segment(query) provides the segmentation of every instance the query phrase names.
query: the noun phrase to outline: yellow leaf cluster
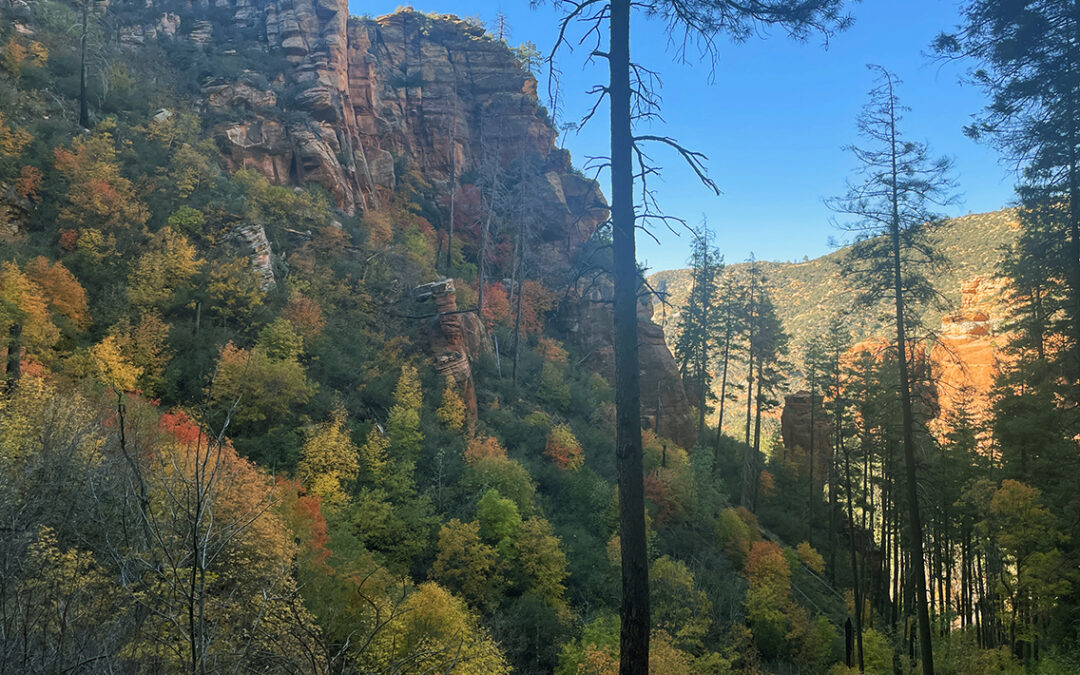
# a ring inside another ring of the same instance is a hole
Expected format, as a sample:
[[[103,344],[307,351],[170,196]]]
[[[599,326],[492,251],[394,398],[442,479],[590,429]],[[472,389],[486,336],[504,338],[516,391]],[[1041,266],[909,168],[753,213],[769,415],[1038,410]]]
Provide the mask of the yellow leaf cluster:
[[[458,393],[452,379],[448,378],[443,392],[442,405],[436,410],[436,414],[444,425],[452,431],[460,431],[464,426],[466,419],[466,405]]]
[[[128,297],[133,304],[140,307],[162,306],[172,297],[175,291],[189,281],[198,271],[202,264],[195,248],[184,235],[177,232],[171,226],[166,226],[151,236],[145,251],[136,262],[128,276]]]
[[[343,506],[348,500],[348,487],[356,479],[359,472],[359,452],[349,436],[346,412],[340,405],[333,411],[331,420],[308,430],[300,455],[300,460],[297,467],[297,476],[308,492],[321,497],[326,504],[333,506]]]
[[[3,112],[0,112],[0,157],[11,156],[17,156],[27,144],[29,144],[33,137],[26,131],[22,129],[12,127],[5,123]]]
[[[142,369],[130,363],[123,354],[119,342],[115,336],[109,335],[100,342],[90,348],[90,354],[99,378],[119,392],[135,391],[137,381],[142,373]]]

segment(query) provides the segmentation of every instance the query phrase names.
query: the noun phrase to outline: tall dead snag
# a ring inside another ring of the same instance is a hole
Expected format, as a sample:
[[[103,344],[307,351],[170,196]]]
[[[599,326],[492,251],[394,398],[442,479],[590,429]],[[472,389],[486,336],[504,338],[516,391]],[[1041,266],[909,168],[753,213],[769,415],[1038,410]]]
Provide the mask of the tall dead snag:
[[[610,170],[613,253],[616,395],[616,446],[620,501],[622,580],[620,674],[647,673],[649,630],[648,575],[646,554],[636,306],[641,280],[635,256],[635,230],[650,223],[680,221],[660,213],[646,181],[660,172],[644,150],[650,144],[660,144],[677,153],[709,188],[718,192],[716,185],[706,176],[701,155],[683,147],[669,137],[634,133],[634,122],[658,120],[657,78],[654,72],[631,60],[630,33],[632,9],[666,20],[669,34],[683,36],[681,55],[693,44],[711,61],[715,53],[715,40],[721,33],[743,41],[767,26],[778,25],[793,37],[802,38],[815,30],[827,35],[850,22],[840,14],[841,0],[756,0],[750,4],[732,0],[552,0],[564,11],[552,55],[571,44],[569,35],[577,24],[585,27],[580,43],[591,42],[590,57],[608,60],[609,82],[594,89],[599,98],[582,123],[592,118],[606,97],[609,103],[611,152],[605,167]],[[603,47],[605,30],[609,44]]]

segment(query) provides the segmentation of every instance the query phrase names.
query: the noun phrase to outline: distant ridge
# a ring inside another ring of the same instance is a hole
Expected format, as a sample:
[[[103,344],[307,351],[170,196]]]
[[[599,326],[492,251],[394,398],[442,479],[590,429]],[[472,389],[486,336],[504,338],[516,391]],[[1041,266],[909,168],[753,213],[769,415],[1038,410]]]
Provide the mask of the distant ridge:
[[[789,336],[797,363],[799,347],[810,337],[823,332],[831,317],[843,311],[849,311],[849,325],[855,339],[876,335],[883,324],[871,309],[852,308],[855,294],[851,282],[841,277],[839,263],[849,247],[843,247],[826,255],[804,262],[757,262],[765,276],[779,315]],[[949,266],[931,279],[945,299],[946,308],[928,310],[923,318],[927,326],[938,327],[943,314],[959,307],[961,283],[975,276],[995,273],[1006,249],[1014,244],[1019,233],[1016,209],[1011,208],[987,213],[967,215],[945,221],[933,233],[932,240],[949,259]],[[669,345],[673,343],[680,308],[685,305],[690,289],[690,269],[659,271],[648,278],[654,288],[667,293],[667,307],[658,306],[655,320],[663,326]],[[743,269],[748,263],[728,264],[728,271]]]

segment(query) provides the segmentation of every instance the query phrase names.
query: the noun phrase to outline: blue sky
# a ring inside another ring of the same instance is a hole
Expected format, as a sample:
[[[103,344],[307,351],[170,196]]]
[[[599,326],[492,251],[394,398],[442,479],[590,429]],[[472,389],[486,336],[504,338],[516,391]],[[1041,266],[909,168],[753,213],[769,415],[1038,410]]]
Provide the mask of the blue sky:
[[[661,205],[667,212],[697,224],[705,216],[727,261],[744,261],[751,253],[764,260],[799,260],[828,253],[830,237],[840,238],[821,199],[841,194],[854,162],[841,146],[856,142],[855,119],[873,82],[866,63],[882,64],[905,81],[899,92],[903,103],[910,107],[902,127],[909,139],[928,142],[933,153],[954,159],[959,203],[943,210],[950,215],[997,210],[1013,201],[1014,172],[991,147],[968,140],[960,131],[986,103],[981,89],[961,81],[965,65],[935,62],[925,54],[934,35],[959,23],[959,4],[951,0],[869,0],[849,6],[856,22],[848,31],[834,36],[826,48],[818,36],[799,44],[776,32],[738,45],[722,39],[715,70],[689,52],[689,63],[679,63],[661,24],[636,16],[631,39],[634,59],[661,73],[664,123],[653,126],[651,132],[669,135],[707,155],[709,172],[724,194],[718,197],[700,185],[675,157],[658,152],[656,157],[665,170],[663,180],[655,185]],[[511,45],[531,40],[546,54],[555,39],[558,15],[550,3],[532,10],[526,0],[416,0],[417,10],[477,17],[491,27],[498,11],[508,18]],[[584,92],[605,76],[601,64],[586,65],[584,48],[558,55],[564,103],[560,118],[574,121],[589,109],[591,98]],[[689,251],[688,237],[657,230],[659,244],[639,234],[637,256],[653,270],[683,267]],[[602,113],[582,131],[566,136],[565,144],[580,167],[587,156],[606,155],[606,118]],[[380,15],[395,10],[399,2],[350,0],[352,14]]]

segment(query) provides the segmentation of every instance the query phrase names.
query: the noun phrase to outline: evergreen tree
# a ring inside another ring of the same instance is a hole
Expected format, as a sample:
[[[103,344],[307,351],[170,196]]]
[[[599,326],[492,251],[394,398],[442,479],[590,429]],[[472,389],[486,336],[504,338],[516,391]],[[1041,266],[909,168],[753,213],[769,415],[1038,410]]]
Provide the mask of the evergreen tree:
[[[609,69],[607,84],[597,89],[609,99],[611,200],[610,218],[613,246],[616,401],[616,454],[619,477],[623,591],[620,642],[620,674],[647,673],[649,648],[648,570],[645,533],[637,324],[637,295],[641,284],[636,258],[635,234],[640,221],[659,216],[648,211],[649,204],[635,205],[635,171],[642,182],[657,169],[651,167],[635,168],[635,155],[644,162],[643,147],[651,141],[673,148],[714,191],[717,187],[704,176],[701,156],[660,135],[635,134],[633,121],[657,117],[657,99],[649,84],[650,76],[631,60],[630,31],[632,8],[667,21],[670,34],[683,35],[687,42],[695,41],[712,55],[716,36],[723,34],[746,40],[762,27],[776,25],[799,39],[813,31],[825,33],[848,26],[849,19],[839,13],[843,0],[764,0],[749,7],[729,0],[692,0],[688,3],[665,0],[652,0],[636,4],[629,0],[556,0],[565,10],[555,51],[565,42],[568,30],[575,22],[584,22],[598,41],[594,53],[606,59]],[[607,28],[608,46],[604,50],[599,43]]]
[[[934,672],[923,545],[923,531],[917,493],[916,433],[911,388],[912,383],[909,336],[915,324],[915,308],[937,297],[926,275],[928,270],[943,263],[941,257],[926,241],[927,225],[939,219],[930,208],[948,202],[951,185],[948,159],[930,160],[927,145],[905,140],[898,129],[902,111],[895,89],[899,81],[884,68],[873,66],[879,78],[857,123],[860,133],[870,145],[865,148],[849,147],[859,163],[858,182],[849,182],[845,197],[829,201],[833,210],[858,218],[851,228],[860,234],[846,262],[846,271],[859,281],[863,301],[872,306],[889,297],[894,311],[896,364],[898,369],[908,509],[909,548],[919,626],[920,654],[925,674]]]
[[[968,1],[963,8],[964,23],[953,32],[940,34],[933,46],[945,57],[970,58],[978,63],[971,76],[991,98],[982,116],[964,130],[974,138],[988,137],[1020,167],[1021,179],[1018,191],[1023,207],[1022,217],[1029,225],[1031,219],[1043,220],[1036,229],[1063,253],[1051,257],[1067,290],[1069,355],[1068,376],[1074,385],[1080,375],[1080,124],[1080,8],[1074,0],[1041,0],[1037,2],[998,2],[991,0]]]
[[[698,432],[703,431],[708,402],[711,397],[712,376],[709,370],[716,348],[720,331],[718,306],[716,297],[718,276],[722,273],[722,262],[718,252],[711,244],[711,234],[705,225],[695,232],[690,261],[692,284],[690,296],[680,315],[674,347],[674,354],[685,386],[698,408]]]

